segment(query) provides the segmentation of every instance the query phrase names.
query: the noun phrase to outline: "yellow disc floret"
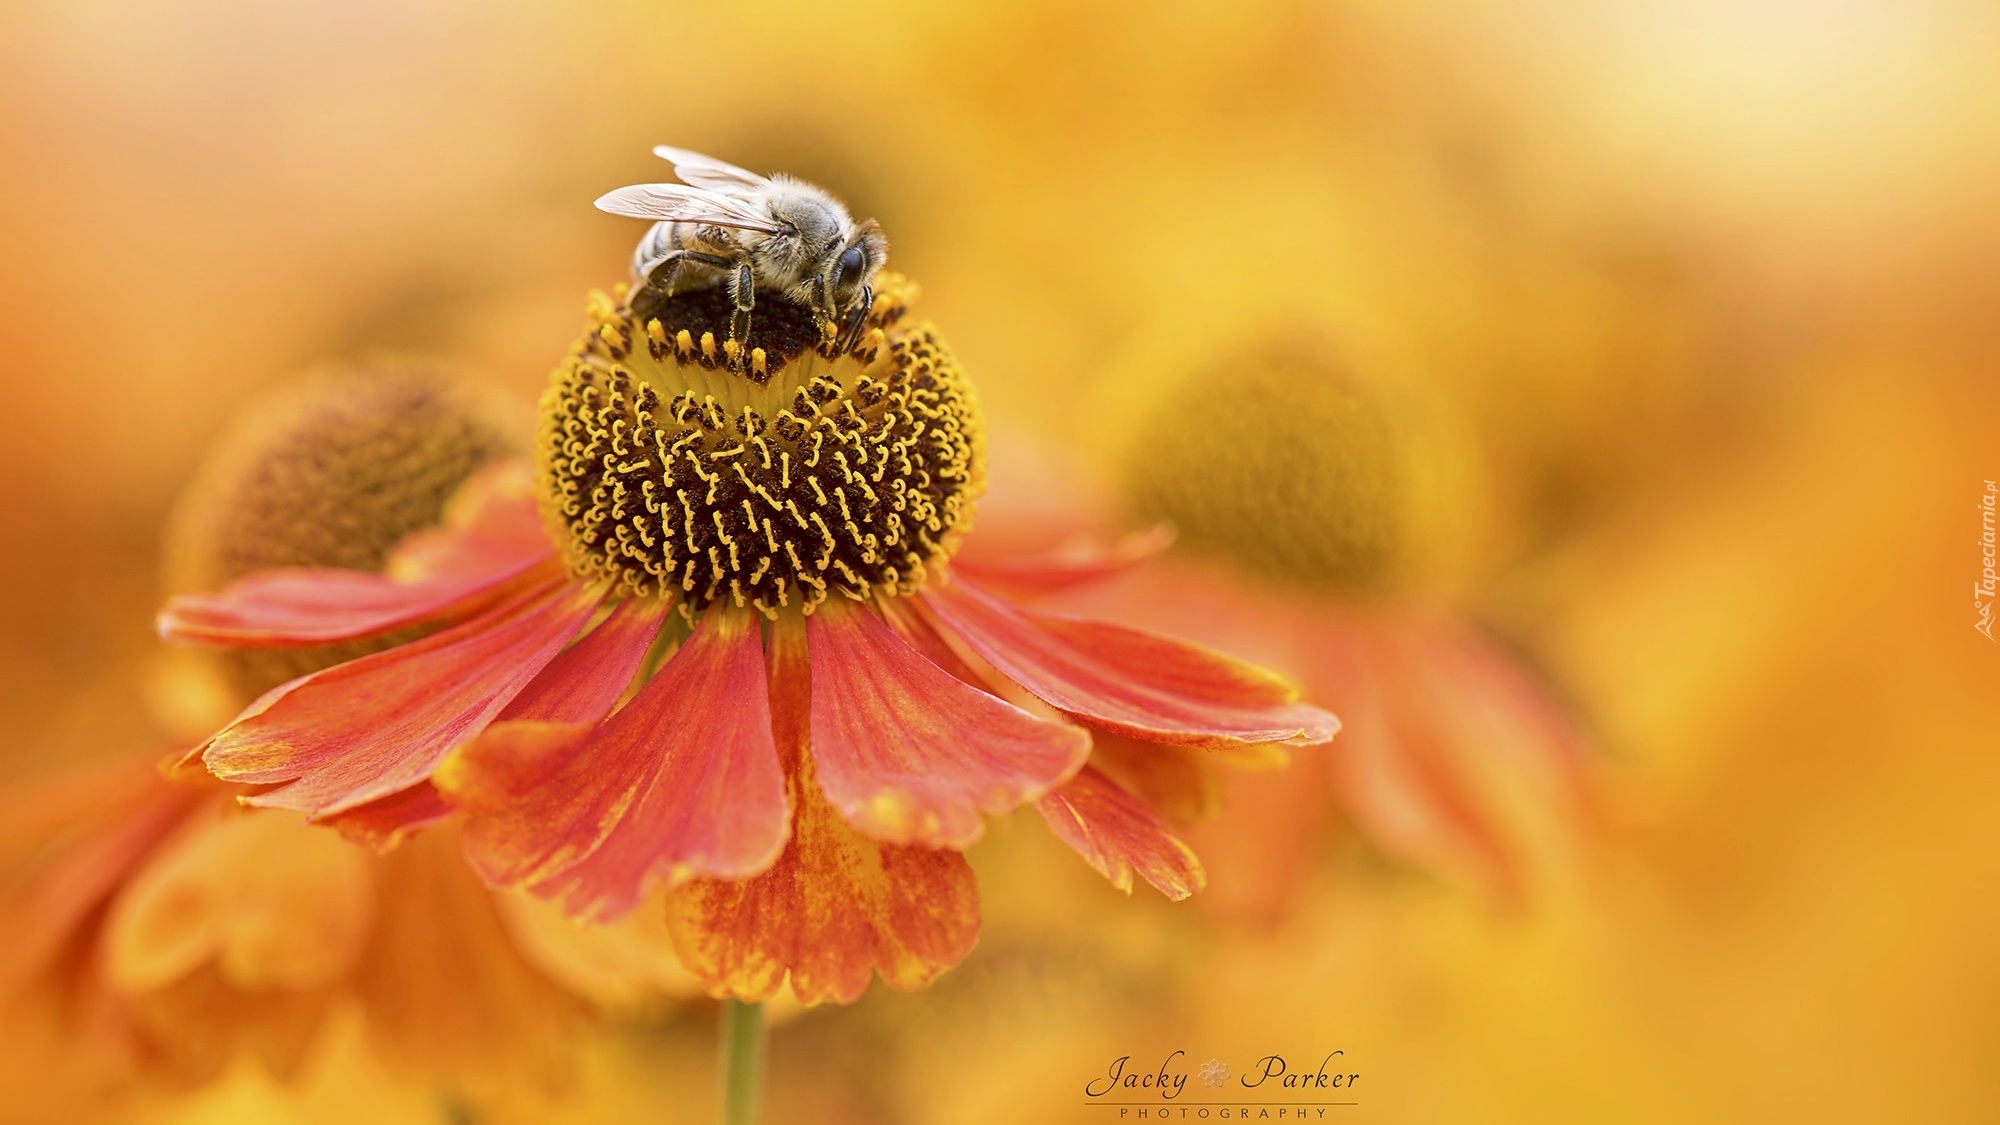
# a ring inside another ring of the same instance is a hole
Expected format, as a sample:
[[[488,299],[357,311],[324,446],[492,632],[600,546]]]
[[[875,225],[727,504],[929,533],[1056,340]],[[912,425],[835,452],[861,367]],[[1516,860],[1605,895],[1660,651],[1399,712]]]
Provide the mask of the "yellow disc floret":
[[[912,593],[953,552],[984,486],[984,437],[973,389],[933,326],[903,321],[916,287],[885,271],[867,324],[853,341],[838,341],[803,308],[761,292],[748,341],[726,341],[731,305],[717,288],[675,295],[642,324],[612,296],[592,294],[589,330],[556,372],[542,400],[536,451],[542,509],[574,575],[614,583],[628,594],[676,598],[689,614],[722,597],[772,616],[788,606],[809,612],[835,591],[856,599]]]

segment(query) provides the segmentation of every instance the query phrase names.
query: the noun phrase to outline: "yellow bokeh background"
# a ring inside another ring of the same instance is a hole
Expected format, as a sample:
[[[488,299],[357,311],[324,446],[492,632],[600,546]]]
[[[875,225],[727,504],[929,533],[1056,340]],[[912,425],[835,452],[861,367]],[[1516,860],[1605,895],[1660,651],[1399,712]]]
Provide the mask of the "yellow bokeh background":
[[[1308,317],[1372,372],[1447,413],[1470,466],[1449,568],[1431,593],[1490,624],[1549,673],[1589,729],[1605,793],[1602,838],[1574,870],[1526,903],[1497,904],[1347,845],[1327,849],[1291,914],[1272,926],[1237,925],[1141,890],[1128,902],[1023,821],[1001,823],[977,852],[988,921],[979,951],[931,992],[800,1017],[775,1033],[773,1119],[961,1123],[1114,1120],[1081,1092],[1115,1058],[1344,1054],[1364,1076],[1350,1121],[1977,1121],[2000,1116],[1989,1066],[2000,1044],[2000,648],[1973,629],[1981,493],[2000,472],[2000,79],[2000,15],[1960,0],[1351,2],[670,5],[443,0],[15,0],[0,12],[0,605],[0,780],[23,780],[148,738],[159,534],[176,489],[246,397],[326,358],[414,350],[466,361],[527,402],[579,326],[583,290],[620,280],[639,225],[589,208],[602,190],[667,174],[647,148],[663,141],[820,182],[879,219],[1000,427],[1102,463],[1163,354],[1231,345],[1279,315]],[[296,1089],[242,1067],[217,1086],[134,1108],[154,1121],[464,1120],[466,1110],[381,1070],[338,1028]],[[706,1120],[713,1100],[705,1034],[695,1017],[600,1036],[567,1095],[522,1120]]]

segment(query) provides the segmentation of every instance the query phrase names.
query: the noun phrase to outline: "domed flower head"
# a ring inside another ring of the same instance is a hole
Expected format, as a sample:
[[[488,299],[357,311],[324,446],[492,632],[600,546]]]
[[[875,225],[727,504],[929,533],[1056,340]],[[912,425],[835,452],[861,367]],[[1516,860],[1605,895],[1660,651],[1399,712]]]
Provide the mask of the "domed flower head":
[[[1218,900],[1250,914],[1280,913],[1299,884],[1314,836],[1344,822],[1384,854],[1511,898],[1561,874],[1594,830],[1596,795],[1580,725],[1537,671],[1466,612],[1467,564],[1485,510],[1471,440],[1407,367],[1357,356],[1298,323],[1216,346],[1187,345],[1177,362],[1153,363],[1123,382],[1130,433],[1112,440],[1121,505],[1142,520],[1168,520],[1182,533],[1171,556],[1053,602],[1069,612],[1101,613],[1253,653],[1298,679],[1309,698],[1337,709],[1346,724],[1342,738],[1280,788],[1249,779],[1233,793],[1244,812],[1206,827],[1203,846],[1246,872]],[[1063,522],[1039,511],[1037,525]]]
[[[170,592],[206,591],[258,571],[294,566],[376,570],[403,537],[438,523],[447,501],[481,465],[526,453],[531,430],[516,403],[449,365],[421,357],[376,357],[361,362],[324,364],[280,384],[242,409],[214,444],[174,506],[163,546],[163,577]],[[283,682],[384,646],[372,639],[331,646],[224,650],[182,650],[180,670],[199,674],[210,695],[255,697]],[[233,709],[202,724],[195,715],[184,722],[199,738],[235,713]]]
[[[992,816],[1032,803],[1055,833],[1122,888],[1137,874],[1176,899],[1204,884],[1200,862],[1103,757],[1152,743],[1253,764],[1283,760],[1283,745],[1327,741],[1338,725],[1277,676],[1207,649],[1101,622],[1021,610],[951,563],[985,485],[985,434],[974,390],[934,326],[909,318],[916,287],[884,271],[864,323],[839,329],[776,293],[760,293],[748,338],[730,339],[732,305],[722,288],[698,289],[649,303],[642,318],[617,295],[593,294],[587,330],[543,394],[534,463],[490,470],[460,495],[443,528],[407,539],[380,573],[278,569],[167,606],[160,624],[170,638],[241,647],[320,646],[422,628],[421,638],[275,687],[192,755],[222,778],[264,787],[251,803],[300,811],[379,844],[461,814],[468,860],[494,886],[528,888],[582,919],[618,919],[663,886],[676,950],[714,995],[762,1000],[786,982],[806,1002],[856,999],[876,971],[894,987],[918,987],[968,954],[978,931],[977,887],[962,856]]]

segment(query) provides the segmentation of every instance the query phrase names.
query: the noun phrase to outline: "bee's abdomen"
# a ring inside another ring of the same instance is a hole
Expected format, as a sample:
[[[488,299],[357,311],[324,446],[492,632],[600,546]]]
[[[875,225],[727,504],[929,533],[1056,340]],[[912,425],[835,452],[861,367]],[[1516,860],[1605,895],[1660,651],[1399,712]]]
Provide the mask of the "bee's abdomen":
[[[663,221],[654,224],[640,240],[634,252],[631,267],[635,283],[644,284],[649,267],[670,251],[681,248],[681,243],[675,229],[683,224]]]

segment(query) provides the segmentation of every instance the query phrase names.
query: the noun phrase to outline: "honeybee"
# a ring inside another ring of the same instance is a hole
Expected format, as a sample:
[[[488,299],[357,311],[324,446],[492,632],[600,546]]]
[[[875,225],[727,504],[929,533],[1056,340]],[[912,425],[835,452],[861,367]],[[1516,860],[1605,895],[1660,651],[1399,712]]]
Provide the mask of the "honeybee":
[[[616,215],[657,220],[637,245],[632,263],[635,286],[630,305],[642,314],[679,289],[725,286],[733,305],[729,339],[747,343],[757,289],[771,290],[810,309],[822,328],[834,324],[842,347],[857,337],[873,303],[872,280],[886,260],[886,239],[873,219],[856,223],[842,204],[824,189],[782,174],[767,178],[701,154],[661,145],[653,153],[673,163],[681,184],[640,184],[617,189],[597,199],[596,207]]]

